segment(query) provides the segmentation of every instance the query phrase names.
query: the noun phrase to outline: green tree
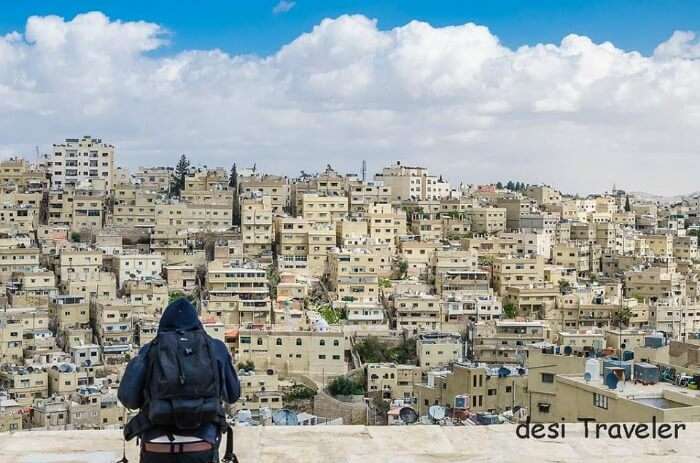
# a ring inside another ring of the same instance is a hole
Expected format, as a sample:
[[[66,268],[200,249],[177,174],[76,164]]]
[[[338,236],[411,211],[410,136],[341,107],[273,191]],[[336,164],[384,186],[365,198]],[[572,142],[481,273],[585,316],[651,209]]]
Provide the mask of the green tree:
[[[308,400],[312,399],[316,395],[316,391],[302,384],[296,384],[291,387],[284,397],[284,401],[285,403],[296,400]]]
[[[630,212],[631,210],[631,206],[629,196],[627,195],[626,197],[625,204],[624,208],[625,212]]]
[[[515,185],[513,181],[511,180],[509,180],[506,184],[506,189],[511,190],[511,191],[515,189]]]
[[[618,327],[626,327],[628,326],[633,314],[629,307],[623,307],[618,310],[613,314],[612,319],[612,325]]]
[[[255,366],[253,361],[249,360],[245,361],[242,361],[237,364],[237,368],[240,372],[240,370],[251,371],[255,370]]]
[[[190,163],[186,156],[182,154],[175,168],[174,176],[171,188],[171,197],[179,197],[181,192],[185,187],[185,183],[187,174],[189,170]]]
[[[571,285],[569,281],[565,280],[559,280],[558,285],[559,283],[559,287],[560,293],[564,294],[568,293],[571,287]]]
[[[348,378],[343,376],[339,376],[331,381],[328,387],[328,391],[331,395],[335,396],[344,395],[363,395],[365,391],[364,390],[364,385],[354,381]]]
[[[399,263],[399,278],[403,279],[404,278],[406,277],[408,270],[408,263],[405,259],[401,259]]]
[[[497,182],[496,187],[498,189],[503,189],[503,185],[501,181]]]
[[[510,303],[503,305],[503,310],[506,317],[510,319],[515,318],[517,311],[516,307],[511,303]]]
[[[229,187],[230,187],[235,190],[237,189],[237,167],[235,162],[234,161],[231,171],[229,179]]]

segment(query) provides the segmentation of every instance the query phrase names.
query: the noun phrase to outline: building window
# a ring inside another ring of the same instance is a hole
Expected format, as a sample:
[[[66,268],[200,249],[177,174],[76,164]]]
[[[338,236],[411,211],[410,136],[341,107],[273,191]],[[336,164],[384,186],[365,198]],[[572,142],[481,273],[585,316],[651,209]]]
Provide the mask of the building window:
[[[297,338],[296,340],[296,344],[297,346],[301,346],[302,344],[302,340],[301,338]]]
[[[554,381],[554,374],[548,373],[542,373],[541,375],[541,379],[542,383],[553,383]]]
[[[593,402],[594,406],[600,408],[604,409],[608,409],[608,397],[601,394],[595,394],[594,392],[593,397]]]

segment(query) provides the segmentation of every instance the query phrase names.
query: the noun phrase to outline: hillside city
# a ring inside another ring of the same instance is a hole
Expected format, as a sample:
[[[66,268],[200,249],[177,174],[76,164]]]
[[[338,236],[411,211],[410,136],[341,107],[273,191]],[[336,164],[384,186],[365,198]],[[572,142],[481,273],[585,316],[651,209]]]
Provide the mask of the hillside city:
[[[438,172],[397,161],[373,175],[358,161],[359,173],[339,173],[330,166],[293,178],[233,163],[224,167],[195,166],[184,154],[170,166],[129,169],[119,164],[119,147],[86,135],[58,143],[38,159],[11,158],[0,161],[0,432],[26,430],[119,429],[136,412],[122,407],[115,394],[128,361],[156,335],[160,315],[169,302],[183,297],[195,304],[206,332],[228,345],[241,382],[242,396],[227,412],[238,425],[496,425],[509,422],[576,422],[585,417],[601,422],[700,422],[700,197],[689,196],[666,202],[616,189],[586,196],[566,194],[554,187],[504,179],[492,184],[451,184]]]

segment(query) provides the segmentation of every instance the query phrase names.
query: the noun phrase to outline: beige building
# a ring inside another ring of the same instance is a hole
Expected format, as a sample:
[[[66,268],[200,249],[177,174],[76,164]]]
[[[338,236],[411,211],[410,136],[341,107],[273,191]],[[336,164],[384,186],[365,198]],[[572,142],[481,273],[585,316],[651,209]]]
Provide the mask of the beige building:
[[[500,368],[495,368],[462,364],[455,364],[452,371],[427,372],[427,382],[416,386],[417,409],[420,415],[427,415],[430,406],[437,405],[459,411],[501,413],[517,406],[522,407],[526,404],[526,394],[527,376],[522,369],[512,366],[504,366]]]
[[[302,202],[302,215],[304,219],[311,223],[323,223],[334,224],[348,215],[348,198],[345,196],[326,196],[313,193],[308,193],[303,195]]]
[[[420,332],[440,330],[442,325],[442,301],[438,296],[419,293],[420,294],[403,293],[405,294],[395,294],[393,299],[395,316],[397,329],[402,330],[407,330],[411,333],[416,334]]]
[[[226,325],[267,324],[271,322],[272,307],[266,271],[251,265],[247,266],[237,266],[228,262],[214,261],[209,263],[207,275],[207,287],[210,298],[203,308],[203,314],[213,315]]]
[[[459,335],[450,333],[433,332],[418,335],[416,346],[419,366],[425,369],[430,368],[443,367],[452,364],[461,360],[463,356],[462,354],[463,344]]]
[[[622,388],[612,389],[604,385],[601,376],[589,381],[584,380],[583,375],[574,375],[558,374],[556,378],[556,400],[553,405],[552,421],[567,422],[577,422],[584,418],[591,419],[599,423],[640,422],[651,422],[653,418],[658,422],[687,422],[700,421],[700,397],[697,392],[662,382],[647,385],[626,381]]]
[[[513,287],[526,288],[544,282],[544,262],[542,256],[536,256],[533,258],[522,258],[510,257],[496,258],[493,265],[493,286],[499,295],[505,295],[507,287]]]
[[[329,290],[334,291],[336,299],[346,302],[379,302],[378,272],[381,265],[386,265],[385,256],[376,254],[362,249],[358,249],[351,251],[342,251],[334,248],[329,255]]]
[[[411,400],[415,398],[414,390],[414,386],[421,383],[421,379],[422,373],[419,367],[411,365],[405,365],[393,363],[370,363],[366,365],[367,391],[368,395],[381,394],[381,398],[395,400]]]
[[[241,230],[243,242],[243,251],[245,256],[258,256],[264,253],[271,252],[274,235],[273,224],[273,216],[271,199],[268,195],[260,198],[242,199],[240,208],[241,226]]]
[[[493,207],[483,208],[479,207],[468,210],[468,215],[471,225],[471,230],[473,233],[484,234],[492,234],[504,231],[506,230],[506,209]]]
[[[346,373],[347,369],[344,359],[345,347],[345,341],[342,332],[330,331],[323,332],[313,331],[289,331],[277,329],[240,329],[239,334],[235,359],[240,362],[253,361],[256,369],[265,370],[269,368],[286,375],[300,374],[323,379],[327,382],[330,378]]]
[[[135,174],[133,176],[135,183],[145,190],[163,193],[169,192],[174,170],[170,167],[139,167]]]
[[[501,363],[518,362],[524,359],[528,345],[546,341],[551,337],[549,327],[542,321],[495,320],[497,321],[477,322],[472,325],[469,334],[469,345],[474,359],[480,362],[491,363]]]

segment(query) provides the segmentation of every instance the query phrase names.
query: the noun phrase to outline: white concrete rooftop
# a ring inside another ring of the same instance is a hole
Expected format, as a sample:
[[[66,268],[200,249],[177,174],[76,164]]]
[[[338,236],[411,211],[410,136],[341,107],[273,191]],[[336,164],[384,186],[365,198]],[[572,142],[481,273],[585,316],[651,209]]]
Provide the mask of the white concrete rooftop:
[[[689,424],[687,430],[681,431],[679,440],[623,439],[583,439],[583,425],[569,424],[566,429],[566,438],[556,440],[524,440],[516,437],[514,425],[454,427],[424,426],[391,426],[385,427],[337,426],[253,427],[235,429],[235,448],[241,463],[310,463],[323,462],[346,463],[438,463],[530,461],[535,462],[613,462],[617,463],[664,462],[684,462],[697,461],[700,450],[700,424]],[[121,435],[119,431],[31,431],[0,434],[0,463],[112,463],[121,458]],[[127,457],[131,463],[138,462],[135,442],[127,443]]]

